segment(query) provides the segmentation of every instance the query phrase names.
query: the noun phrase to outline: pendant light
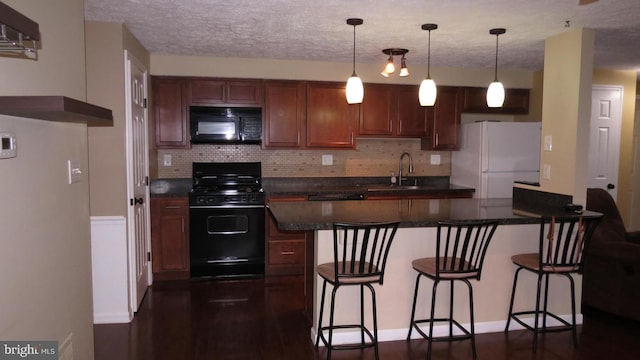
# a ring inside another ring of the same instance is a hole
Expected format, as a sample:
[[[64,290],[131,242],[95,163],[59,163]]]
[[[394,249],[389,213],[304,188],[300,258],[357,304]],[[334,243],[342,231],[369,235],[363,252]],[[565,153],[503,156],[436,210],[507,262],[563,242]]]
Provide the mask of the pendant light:
[[[506,33],[506,29],[502,28],[495,28],[488,31],[492,35],[496,35],[496,51],[495,70],[495,74],[494,81],[490,85],[487,91],[486,98],[487,106],[491,108],[497,108],[502,107],[504,102],[505,96],[505,92],[504,87],[502,83],[498,81],[497,73],[498,65],[498,36]]]
[[[353,37],[353,71],[351,76],[348,80],[346,86],[346,99],[348,104],[355,104],[362,103],[364,94],[364,90],[362,81],[357,75],[355,69],[355,31],[356,26],[363,24],[363,19],[357,18],[350,18],[346,21],[348,25],[352,25],[354,34]]]
[[[421,28],[429,32],[428,41],[428,59],[427,76],[421,83],[419,90],[419,101],[421,106],[434,106],[436,100],[437,94],[437,88],[434,80],[431,79],[430,74],[430,35],[431,31],[438,28],[438,24],[423,24]]]

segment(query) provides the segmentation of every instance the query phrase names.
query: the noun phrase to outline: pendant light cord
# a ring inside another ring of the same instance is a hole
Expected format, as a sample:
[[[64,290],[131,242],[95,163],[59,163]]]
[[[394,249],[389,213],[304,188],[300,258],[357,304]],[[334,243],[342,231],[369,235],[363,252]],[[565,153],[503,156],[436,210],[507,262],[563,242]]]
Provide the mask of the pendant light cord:
[[[357,76],[355,69],[355,57],[356,49],[355,51],[356,41],[356,25],[353,25],[353,69],[352,76]]]
[[[496,45],[495,62],[495,77],[494,82],[498,82],[497,72],[498,68],[498,40],[499,34],[496,34]]]
[[[427,75],[427,79],[430,79],[430,38],[431,30],[429,30],[428,33],[428,62]]]

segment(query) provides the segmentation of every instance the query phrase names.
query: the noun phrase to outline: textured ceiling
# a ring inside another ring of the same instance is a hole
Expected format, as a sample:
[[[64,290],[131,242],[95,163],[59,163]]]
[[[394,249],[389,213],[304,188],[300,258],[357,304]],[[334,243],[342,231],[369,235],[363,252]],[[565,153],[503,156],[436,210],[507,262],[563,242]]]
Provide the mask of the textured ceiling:
[[[640,70],[640,0],[600,0],[587,5],[579,5],[579,0],[407,0],[401,1],[379,0],[239,0],[231,1],[209,0],[85,0],[85,20],[123,22],[151,54],[163,54],[310,60],[350,62],[353,50],[353,28],[345,23],[349,17],[364,18],[364,24],[356,28],[356,55],[358,63],[382,63],[385,59],[381,49],[392,47],[408,48],[407,62],[426,63],[428,32],[421,30],[422,23],[437,23],[440,27],[431,33],[431,65],[439,66],[492,68],[495,60],[495,36],[489,34],[489,29],[499,27],[507,28],[506,34],[499,37],[499,63],[501,68],[538,69],[543,67],[544,39],[573,29],[582,27],[594,29],[596,34],[594,63],[595,67]]]

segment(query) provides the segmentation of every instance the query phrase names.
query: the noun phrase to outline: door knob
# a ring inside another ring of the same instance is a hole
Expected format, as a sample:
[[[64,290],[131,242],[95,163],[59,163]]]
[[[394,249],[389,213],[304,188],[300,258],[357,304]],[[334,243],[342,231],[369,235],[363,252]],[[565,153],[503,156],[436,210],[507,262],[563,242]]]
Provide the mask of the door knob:
[[[615,185],[610,183],[608,184],[607,185],[607,189],[610,190],[614,189],[615,187]]]

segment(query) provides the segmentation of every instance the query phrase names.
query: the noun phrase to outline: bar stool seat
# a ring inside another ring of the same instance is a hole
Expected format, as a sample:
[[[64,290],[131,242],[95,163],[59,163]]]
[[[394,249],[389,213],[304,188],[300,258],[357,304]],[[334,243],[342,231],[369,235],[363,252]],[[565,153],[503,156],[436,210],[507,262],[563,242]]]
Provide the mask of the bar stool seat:
[[[316,348],[321,340],[327,348],[327,358],[331,359],[332,350],[360,349],[373,347],[375,352],[375,358],[379,360],[378,345],[376,298],[372,284],[383,284],[385,270],[388,253],[399,224],[398,222],[388,222],[384,223],[333,223],[333,237],[334,261],[318,265],[315,270],[323,280],[321,300],[315,344]],[[334,313],[337,289],[344,286],[360,286],[360,301],[359,305],[360,323],[356,324],[334,324]],[[357,329],[360,333],[360,342],[351,344],[333,344],[333,332],[337,329]],[[367,327],[365,323],[364,310],[364,287],[370,291],[372,304],[372,326]],[[327,283],[333,285],[328,326],[323,326],[324,306]]]
[[[497,221],[478,221],[472,222],[466,221],[464,222],[440,222],[437,227],[436,256],[412,260],[412,268],[418,272],[416,279],[411,316],[407,340],[411,340],[411,333],[414,328],[422,337],[428,340],[427,360],[431,358],[433,341],[454,341],[471,339],[473,358],[477,357],[474,334],[474,319],[472,286],[469,280],[480,280],[485,254],[498,224]],[[470,328],[466,329],[453,316],[454,281],[461,281],[467,286],[469,293],[470,319]],[[420,279],[423,275],[433,281],[430,315],[428,319],[415,319],[415,315]],[[438,286],[441,281],[450,281],[449,316],[444,318],[435,318],[436,295]],[[448,334],[443,336],[433,336],[434,325],[439,322],[444,322],[448,324],[449,330]],[[428,335],[418,325],[424,323],[429,323]],[[454,326],[462,333],[454,335]]]

